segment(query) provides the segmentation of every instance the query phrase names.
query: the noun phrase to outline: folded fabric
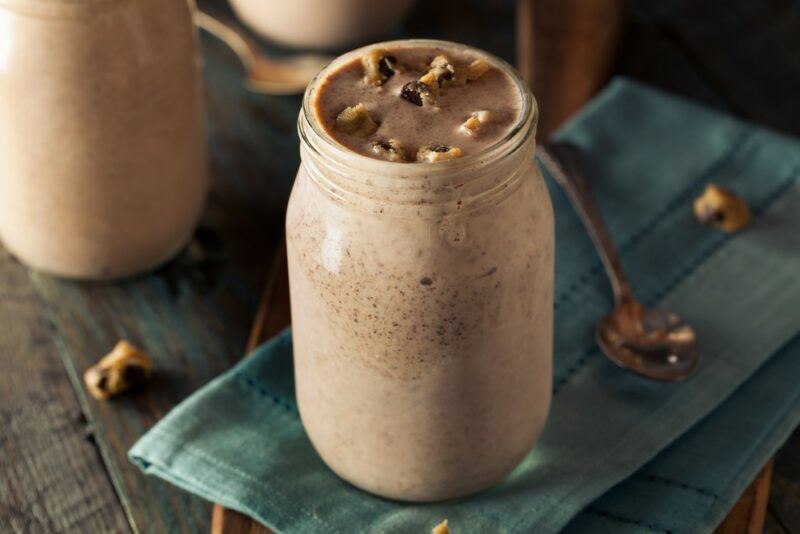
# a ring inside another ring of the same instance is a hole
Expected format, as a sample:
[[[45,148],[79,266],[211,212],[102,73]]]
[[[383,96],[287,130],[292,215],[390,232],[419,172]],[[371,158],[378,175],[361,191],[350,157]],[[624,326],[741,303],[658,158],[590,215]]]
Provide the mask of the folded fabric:
[[[792,341],[800,330],[800,184],[800,143],[623,79],[618,79],[557,135],[577,144],[635,290],[645,303],[674,309],[697,329],[703,357],[695,376],[679,384],[654,383],[618,369],[602,356],[592,337],[594,323],[613,305],[608,285],[588,237],[561,192],[552,186],[557,236],[554,401],[545,433],[531,454],[503,483],[485,493],[454,503],[413,505],[391,502],[363,493],[337,478],[319,459],[304,433],[294,402],[290,335],[288,331],[258,349],[255,354],[184,401],[137,442],[128,454],[142,469],[204,497],[248,514],[281,532],[424,532],[446,516],[455,532],[555,532],[565,527],[574,532],[705,531],[716,525],[761,464],[800,420],[796,384],[786,378],[800,369],[800,342]],[[743,194],[756,214],[752,228],[731,236],[699,225],[692,215],[691,201],[711,180]]]

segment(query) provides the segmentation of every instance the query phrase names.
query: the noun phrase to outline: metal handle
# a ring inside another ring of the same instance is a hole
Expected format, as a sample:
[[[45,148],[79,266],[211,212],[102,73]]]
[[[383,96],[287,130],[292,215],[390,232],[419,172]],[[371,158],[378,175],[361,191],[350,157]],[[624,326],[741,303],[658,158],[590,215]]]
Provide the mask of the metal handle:
[[[578,163],[576,146],[565,143],[550,143],[539,147],[538,152],[539,159],[559,185],[563,188],[593,241],[610,280],[617,305],[633,298],[629,282],[624,272],[620,258],[588,182],[582,172]]]
[[[239,28],[232,22],[226,21],[219,15],[212,15],[200,9],[196,9],[193,13],[193,21],[196,26],[215,36],[231,48],[241,61],[246,70],[252,69],[256,63],[260,52],[258,47],[245,31]]]

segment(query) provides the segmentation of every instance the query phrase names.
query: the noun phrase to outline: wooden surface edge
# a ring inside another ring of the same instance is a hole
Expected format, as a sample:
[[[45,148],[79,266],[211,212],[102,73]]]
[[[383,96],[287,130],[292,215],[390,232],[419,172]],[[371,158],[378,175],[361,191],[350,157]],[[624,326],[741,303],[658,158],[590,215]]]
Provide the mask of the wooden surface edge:
[[[273,260],[259,305],[247,345],[246,356],[264,341],[275,335],[290,323],[289,306],[288,281],[285,241],[281,240]],[[244,514],[215,503],[212,510],[211,534],[273,534],[270,529]]]
[[[715,530],[715,534],[758,534],[762,532],[766,516],[770,490],[773,466],[773,459],[769,459],[762,469],[747,488],[723,521]]]

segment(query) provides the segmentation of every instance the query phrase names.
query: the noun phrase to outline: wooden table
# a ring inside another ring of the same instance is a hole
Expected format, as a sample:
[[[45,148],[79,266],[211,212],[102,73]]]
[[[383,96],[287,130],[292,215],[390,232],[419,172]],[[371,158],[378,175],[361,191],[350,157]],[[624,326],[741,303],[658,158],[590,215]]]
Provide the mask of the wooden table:
[[[116,284],[73,283],[30,272],[0,248],[0,464],[0,532],[209,532],[212,505],[151,477],[145,477],[125,458],[126,449],[148,428],[188,394],[238,361],[243,353],[281,226],[283,210],[298,162],[295,124],[300,98],[252,96],[241,89],[238,62],[221,44],[203,37],[213,188],[204,220],[191,245],[178,259],[149,276]],[[765,19],[764,10],[787,9],[792,0],[774,0],[770,3],[712,0],[698,4],[682,0],[638,2],[623,58],[615,70],[787,131],[800,130],[796,96],[800,70],[787,51],[800,49],[800,32],[792,32],[786,17]],[[491,3],[426,0],[408,24],[410,34],[441,37],[477,45],[513,58],[513,1]],[[160,372],[149,389],[102,404],[86,396],[80,374],[124,336],[153,355]],[[797,532],[800,525],[800,434],[796,433],[776,459],[766,531],[777,533]],[[750,44],[735,62],[729,42],[718,33],[703,33],[702,23],[677,24],[694,12],[708,25],[720,17],[746,27],[759,24],[772,32]],[[754,45],[774,48],[774,62],[754,61]],[[760,98],[753,98],[756,79],[769,84]],[[753,70],[743,84],[738,77],[745,67]],[[221,1],[209,2],[224,10]]]

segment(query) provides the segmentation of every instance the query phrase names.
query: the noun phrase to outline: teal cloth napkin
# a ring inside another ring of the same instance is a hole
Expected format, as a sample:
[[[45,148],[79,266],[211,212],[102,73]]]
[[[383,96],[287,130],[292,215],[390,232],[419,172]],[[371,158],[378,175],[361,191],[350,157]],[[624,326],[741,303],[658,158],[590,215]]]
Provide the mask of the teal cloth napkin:
[[[586,234],[561,191],[552,186],[557,232],[554,400],[545,433],[533,451],[503,483],[488,491],[461,502],[426,505],[401,504],[370,496],[339,480],[319,459],[303,431],[294,402],[290,331],[284,332],[179,405],[135,444],[128,456],[144,470],[199,495],[255,517],[279,532],[425,532],[445,517],[457,534],[472,532],[705,532],[715,527],[755,473],[800,421],[800,246],[800,143],[624,79],[616,80],[557,135],[580,146],[589,175],[637,294],[648,304],[672,308],[696,327],[704,355],[696,374],[684,383],[666,384],[647,381],[616,368],[602,356],[592,338],[593,324],[611,308],[611,295],[599,261]],[[745,197],[757,216],[751,228],[733,236],[699,226],[692,215],[691,202],[710,180],[734,189]]]

